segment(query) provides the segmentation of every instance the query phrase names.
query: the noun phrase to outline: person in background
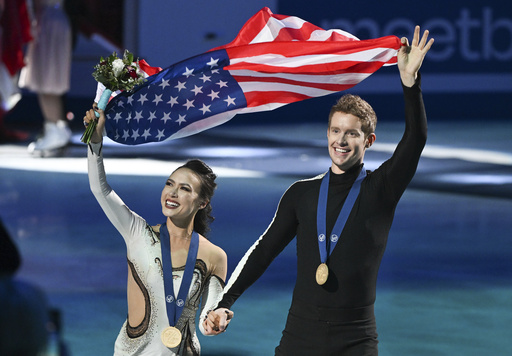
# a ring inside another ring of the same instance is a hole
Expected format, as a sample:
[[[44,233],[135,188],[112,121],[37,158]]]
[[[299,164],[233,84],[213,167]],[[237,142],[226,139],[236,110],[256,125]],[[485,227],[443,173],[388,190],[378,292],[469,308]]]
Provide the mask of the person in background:
[[[0,0],[0,143],[18,142],[27,140],[29,136],[27,133],[13,130],[5,123],[7,114],[14,108],[21,98],[21,94],[18,85],[18,78],[20,70],[24,67],[23,54],[23,50],[25,45],[32,40],[32,36],[30,32],[30,22],[26,0]]]
[[[73,38],[70,22],[63,7],[62,0],[33,0],[33,41],[29,43],[25,58],[26,64],[20,72],[19,87],[24,88],[36,93],[44,120],[44,126],[43,135],[28,145],[29,152],[35,155],[41,155],[67,146],[71,138],[71,131],[68,125],[65,112],[64,96],[70,89],[70,80]]]
[[[40,356],[46,349],[48,334],[47,330],[48,312],[46,296],[39,288],[27,282],[19,280],[15,275],[21,263],[21,259],[18,251],[1,220],[0,223],[0,348],[0,356]]]

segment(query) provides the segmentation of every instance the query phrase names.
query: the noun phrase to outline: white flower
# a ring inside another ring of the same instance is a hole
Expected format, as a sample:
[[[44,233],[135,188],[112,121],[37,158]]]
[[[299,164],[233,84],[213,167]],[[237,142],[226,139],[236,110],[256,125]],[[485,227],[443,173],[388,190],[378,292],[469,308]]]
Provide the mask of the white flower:
[[[134,64],[136,68],[136,72],[139,78],[144,78],[148,77],[148,74],[143,71],[142,70],[140,67],[138,62],[134,62],[133,64]]]
[[[125,66],[123,60],[119,59],[115,59],[112,63],[112,67],[113,71],[115,77],[120,77],[118,76],[122,73]]]

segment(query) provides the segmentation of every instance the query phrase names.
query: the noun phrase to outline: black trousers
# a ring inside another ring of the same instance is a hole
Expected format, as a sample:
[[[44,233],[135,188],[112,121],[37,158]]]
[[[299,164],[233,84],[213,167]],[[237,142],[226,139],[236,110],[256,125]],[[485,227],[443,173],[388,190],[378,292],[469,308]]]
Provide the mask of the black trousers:
[[[342,309],[319,308],[300,301],[294,300],[290,309],[285,329],[279,345],[275,350],[275,355],[288,356],[312,355],[317,356],[378,356],[378,344],[376,326],[373,305],[364,308]]]

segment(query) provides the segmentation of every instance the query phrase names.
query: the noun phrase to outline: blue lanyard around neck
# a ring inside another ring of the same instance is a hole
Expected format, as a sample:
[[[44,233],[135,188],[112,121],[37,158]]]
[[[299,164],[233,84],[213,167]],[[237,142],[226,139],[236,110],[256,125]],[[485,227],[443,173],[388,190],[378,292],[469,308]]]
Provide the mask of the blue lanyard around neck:
[[[330,174],[330,169],[325,175],[322,180],[320,190],[317,209],[317,230],[319,247],[321,263],[326,263],[327,259],[332,253],[337,243],[345,225],[349,215],[359,194],[362,181],[366,176],[366,171],[363,166],[358,176],[352,186],[348,195],[338,216],[330,237],[329,251],[327,251],[326,230],[326,219],[327,203]]]
[[[199,236],[197,232],[193,232],[191,239],[185,268],[177,297],[175,297],[174,290],[172,267],[172,262],[170,248],[170,239],[166,223],[163,223],[160,228],[161,253],[162,257],[162,264],[164,284],[165,294],[166,308],[169,324],[171,326],[175,326],[177,321],[182,313],[192,280],[198,250],[199,240]]]

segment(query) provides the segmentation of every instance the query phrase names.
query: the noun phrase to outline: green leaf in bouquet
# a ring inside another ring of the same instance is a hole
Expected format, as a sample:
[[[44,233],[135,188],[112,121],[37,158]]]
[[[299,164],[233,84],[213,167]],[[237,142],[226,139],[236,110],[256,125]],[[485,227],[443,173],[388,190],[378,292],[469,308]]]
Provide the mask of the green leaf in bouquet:
[[[129,52],[126,49],[124,55],[124,56],[126,60],[125,62],[127,61],[128,63],[132,63],[134,61],[133,58],[133,54]]]

